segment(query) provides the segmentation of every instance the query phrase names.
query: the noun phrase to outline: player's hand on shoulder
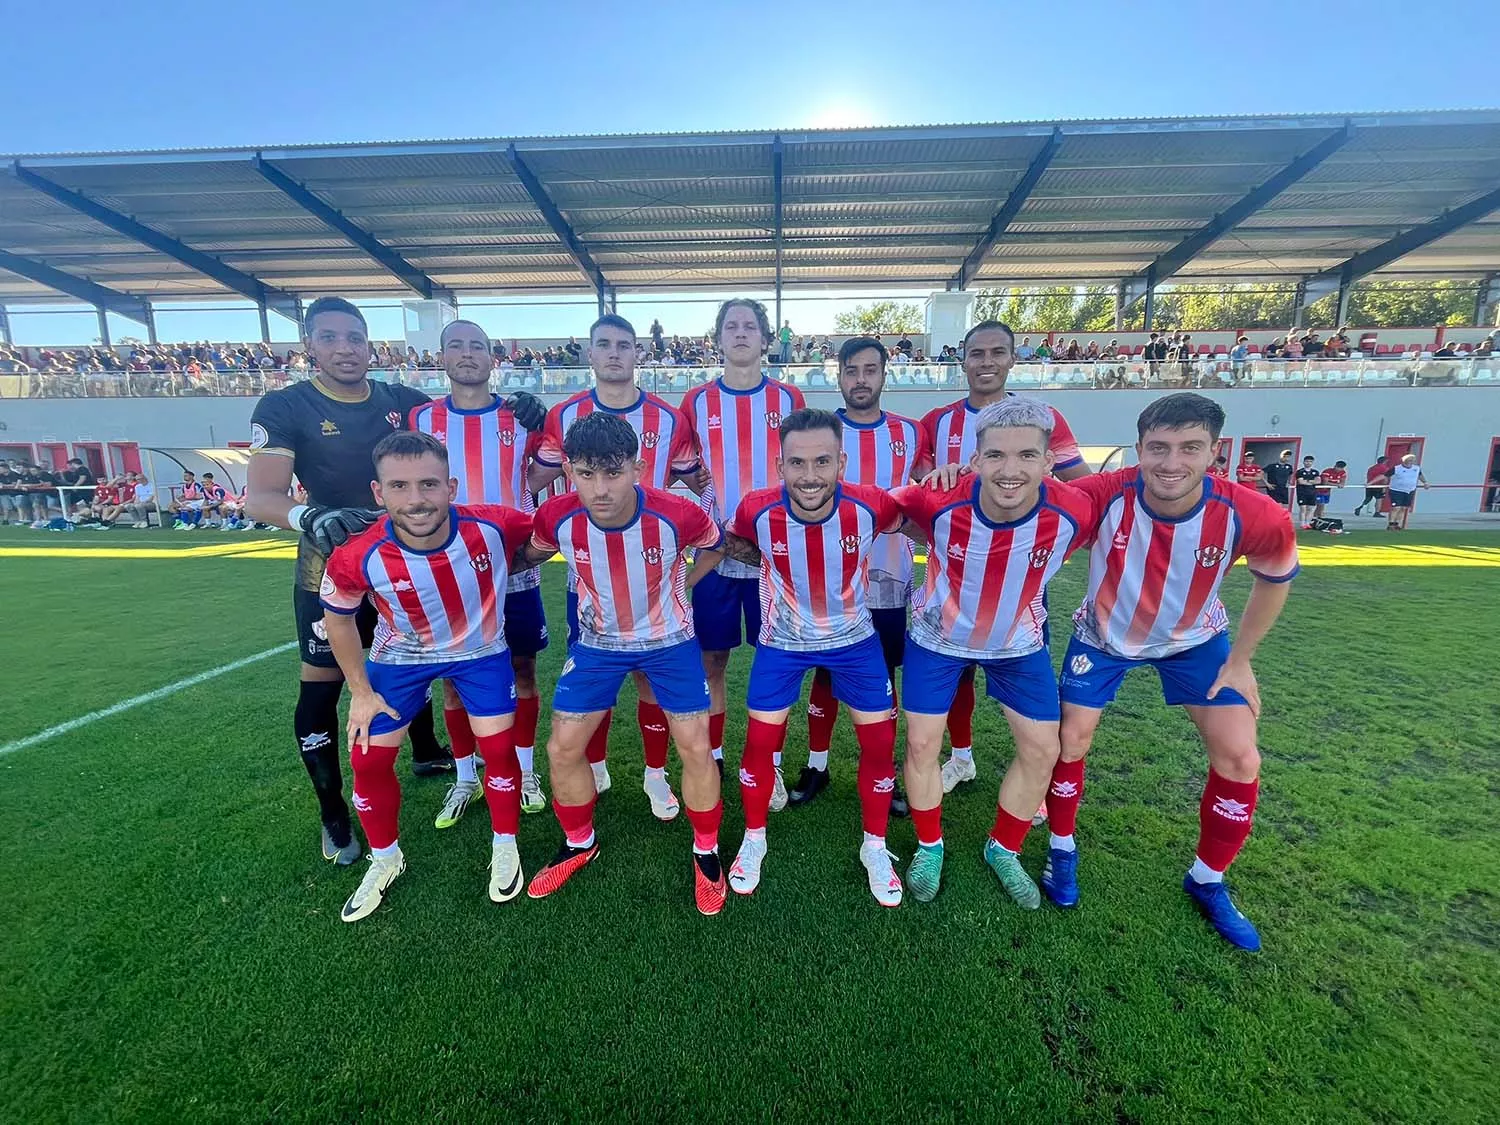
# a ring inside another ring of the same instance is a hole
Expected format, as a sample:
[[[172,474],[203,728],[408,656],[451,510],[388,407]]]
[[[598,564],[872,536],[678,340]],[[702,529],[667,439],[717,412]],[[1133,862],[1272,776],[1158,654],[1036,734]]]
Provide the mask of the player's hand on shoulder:
[[[539,397],[529,392],[523,390],[512,393],[504,399],[504,407],[511,411],[518,423],[526,430],[534,432],[542,430],[547,414],[547,408]]]
[[[919,482],[920,486],[937,491],[946,491],[955,488],[963,477],[972,473],[967,465],[950,464],[936,467]]]
[[[371,508],[327,508],[309,507],[302,513],[298,522],[301,531],[308,535],[317,549],[326,557],[336,548],[367,529],[385,515],[384,510]]]

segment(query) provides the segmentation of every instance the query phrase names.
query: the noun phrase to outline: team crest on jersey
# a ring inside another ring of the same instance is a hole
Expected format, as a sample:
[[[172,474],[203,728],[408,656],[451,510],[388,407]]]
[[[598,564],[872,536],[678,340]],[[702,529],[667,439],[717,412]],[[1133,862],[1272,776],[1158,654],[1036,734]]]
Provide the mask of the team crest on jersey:
[[[341,432],[336,423],[329,419],[325,419],[320,422],[320,431],[323,436],[338,436]]]
[[[1069,661],[1069,667],[1072,673],[1076,676],[1081,676],[1085,675],[1092,670],[1093,666],[1092,662],[1088,656],[1084,654],[1077,654]]]
[[[860,537],[856,535],[846,535],[840,541],[840,545],[845,553],[853,554],[857,552],[860,544]]]
[[[1200,565],[1206,568],[1215,568],[1221,563],[1227,553],[1223,546],[1212,545],[1196,549],[1195,555]]]
[[[470,563],[471,567],[480,573],[487,572],[491,566],[491,556],[487,553],[482,553],[471,558]]]
[[[906,456],[907,450],[907,446],[904,440],[893,440],[890,444],[890,450],[894,457],[902,457]]]
[[[399,411],[388,411],[385,417],[393,429],[401,429],[401,416]]]
[[[510,447],[514,446],[515,436],[513,429],[501,429],[498,434],[499,440],[503,446]]]
[[[642,446],[648,449],[655,449],[660,439],[658,431],[643,431],[640,435],[640,439]]]
[[[664,555],[662,549],[658,546],[651,546],[643,549],[641,553],[643,558],[647,565],[652,566],[658,566],[662,563]]]
[[[767,411],[764,416],[767,424],[770,428],[779,429],[782,421],[782,414],[778,411]]]
[[[1029,553],[1030,566],[1035,569],[1044,568],[1052,556],[1053,552],[1051,548],[1036,548]]]

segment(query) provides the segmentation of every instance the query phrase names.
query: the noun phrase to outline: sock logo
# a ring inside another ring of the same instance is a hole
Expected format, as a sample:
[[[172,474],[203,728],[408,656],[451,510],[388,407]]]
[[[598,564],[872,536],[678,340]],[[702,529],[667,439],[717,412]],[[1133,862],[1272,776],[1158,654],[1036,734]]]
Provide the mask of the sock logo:
[[[355,808],[358,812],[365,813],[372,811],[372,806],[369,800],[355,792],[353,795],[353,803]]]
[[[299,738],[300,748],[303,753],[313,752],[328,747],[331,743],[331,738],[327,732],[314,732]]]
[[[1218,797],[1212,807],[1213,812],[1229,820],[1242,823],[1250,820],[1249,805],[1228,797]]]
[[[824,717],[825,713],[821,707],[815,704],[809,704],[807,711],[808,715],[812,717]]]
[[[878,794],[888,794],[894,792],[894,776],[890,776],[882,778],[876,779],[873,784],[873,791]]]
[[[1070,781],[1059,781],[1052,784],[1049,791],[1051,795],[1061,798],[1071,798],[1078,795],[1078,784]]]
[[[486,784],[488,788],[501,792],[512,792],[516,790],[515,782],[510,777],[501,775],[494,775],[486,779]]]
[[[741,768],[739,772],[739,777],[741,785],[746,788],[757,788],[756,782],[754,777],[748,770]]]
[[[667,729],[665,726],[658,724],[648,724],[642,728],[653,733],[666,733]]]

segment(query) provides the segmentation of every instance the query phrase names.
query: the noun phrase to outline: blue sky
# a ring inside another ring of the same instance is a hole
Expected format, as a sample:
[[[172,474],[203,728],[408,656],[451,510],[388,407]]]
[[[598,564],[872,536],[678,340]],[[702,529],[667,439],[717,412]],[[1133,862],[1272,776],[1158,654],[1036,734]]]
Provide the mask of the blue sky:
[[[76,0],[63,7],[9,4],[0,18],[8,109],[0,118],[0,153],[16,153],[611,132],[646,132],[1102,117],[1460,108],[1498,102],[1483,53],[1455,58],[1452,31],[1493,23],[1493,4],[1451,0],[1434,31],[1406,3],[1266,0],[1251,7],[1153,1],[1021,5],[960,0],[818,4],[772,0],[740,5],[674,0],[651,4],[577,2],[465,4],[452,0],[315,3],[159,0],[141,5]],[[817,301],[803,309],[809,331],[830,329],[837,302]],[[72,317],[37,322],[61,329]]]

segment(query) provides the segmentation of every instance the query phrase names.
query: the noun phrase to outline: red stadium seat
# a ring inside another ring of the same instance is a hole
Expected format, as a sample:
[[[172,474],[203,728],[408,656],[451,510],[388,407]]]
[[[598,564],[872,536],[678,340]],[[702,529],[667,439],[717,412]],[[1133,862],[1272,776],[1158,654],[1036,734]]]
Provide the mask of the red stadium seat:
[[[1230,350],[1227,345],[1219,344],[1214,347],[1213,352],[1214,355],[1226,355]]]
[[[1380,356],[1388,355],[1392,350],[1390,346],[1385,344],[1378,344],[1375,348],[1375,355]]]
[[[1212,351],[1209,345],[1205,344],[1200,344],[1197,349],[1196,354],[1200,356],[1207,356],[1212,354]]]

